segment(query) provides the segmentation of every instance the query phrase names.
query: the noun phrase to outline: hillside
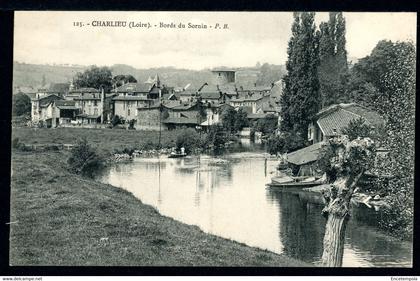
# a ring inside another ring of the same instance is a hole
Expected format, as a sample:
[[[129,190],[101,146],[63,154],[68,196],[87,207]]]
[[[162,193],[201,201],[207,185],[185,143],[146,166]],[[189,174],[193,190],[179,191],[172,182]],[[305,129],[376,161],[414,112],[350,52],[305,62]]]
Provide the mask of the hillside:
[[[181,87],[191,83],[191,88],[199,88],[205,82],[211,81],[212,75],[209,69],[199,70],[178,69],[173,67],[164,67],[144,69],[138,69],[128,65],[117,64],[110,67],[113,75],[126,74],[132,74],[139,82],[143,82],[147,80],[150,75],[152,77],[158,74],[162,82],[167,85]],[[69,82],[77,72],[81,72],[88,68],[86,66],[58,65],[48,65],[30,64],[15,62],[13,71],[14,79],[14,88],[19,87],[32,87],[36,89],[42,85],[43,79],[46,84],[51,83]],[[267,85],[278,80],[284,75],[285,71],[284,66],[264,64],[259,68],[241,68],[236,70],[242,70],[242,74],[237,76],[237,84],[243,85],[247,85],[256,83],[262,85]],[[252,72],[252,75],[248,75],[247,72]]]

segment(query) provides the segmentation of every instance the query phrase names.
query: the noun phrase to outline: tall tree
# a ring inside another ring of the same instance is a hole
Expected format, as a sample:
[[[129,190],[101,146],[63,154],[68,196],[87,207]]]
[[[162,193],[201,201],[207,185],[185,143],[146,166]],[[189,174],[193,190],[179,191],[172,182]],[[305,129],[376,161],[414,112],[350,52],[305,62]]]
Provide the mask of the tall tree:
[[[102,67],[92,66],[86,70],[82,73],[77,73],[75,79],[74,83],[75,87],[79,88],[86,87],[91,87],[97,89],[104,87],[105,92],[109,92],[112,87],[112,75],[111,70],[107,67]]]
[[[31,110],[31,101],[29,97],[25,94],[23,93],[20,93],[13,95],[12,101],[13,103],[12,112],[14,116],[18,116],[26,114],[30,114]]]
[[[112,83],[113,87],[118,87],[124,84],[129,83],[137,83],[137,80],[131,75],[118,75],[112,78]]]
[[[315,28],[314,19],[315,13],[311,12],[304,12],[302,13],[294,13],[294,21],[292,27],[292,36],[289,41],[288,50],[288,60],[286,64],[287,73],[284,77],[284,92],[280,101],[282,109],[281,116],[282,118],[281,129],[287,132],[294,131],[306,136],[307,127],[312,117],[317,113],[320,108],[319,100],[320,100],[319,92],[318,69],[318,38],[315,33]]]
[[[346,43],[345,35],[346,31],[345,26],[345,20],[342,13],[332,12],[329,15],[329,21],[320,23],[320,29],[318,33],[319,39],[319,55],[320,63],[318,71],[322,101],[322,107],[324,107],[336,103],[347,101],[348,99],[345,94],[345,87],[348,75],[347,52],[345,47]]]

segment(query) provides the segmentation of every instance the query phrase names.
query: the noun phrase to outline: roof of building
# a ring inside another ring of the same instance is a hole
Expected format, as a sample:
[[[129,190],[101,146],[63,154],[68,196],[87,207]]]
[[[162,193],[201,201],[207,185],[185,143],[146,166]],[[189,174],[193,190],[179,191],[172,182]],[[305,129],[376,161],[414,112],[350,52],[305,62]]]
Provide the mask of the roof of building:
[[[200,92],[201,93],[220,93],[219,87],[216,85],[208,84],[206,83],[201,87]]]
[[[218,87],[221,92],[230,96],[239,94],[237,92],[237,88],[235,84],[222,84],[224,85],[219,85]]]
[[[153,104],[148,106],[138,106],[137,109],[140,110],[147,110],[154,109],[158,109],[160,108],[160,104],[159,103],[155,103],[157,104]]]
[[[164,100],[162,104],[165,107],[171,109],[179,105],[180,105],[180,101],[176,100]]]
[[[196,103],[181,103],[183,104],[179,104],[171,108],[173,110],[188,110],[194,108],[196,105]]]
[[[162,121],[162,122],[166,124],[190,124],[197,125],[199,124],[197,119],[195,118],[177,117],[169,117]]]
[[[217,100],[221,98],[221,96],[220,92],[202,92],[200,95],[202,99],[215,99]]]
[[[319,142],[304,148],[288,153],[286,159],[288,162],[297,165],[301,165],[309,163],[317,160],[320,152],[320,150],[324,144],[323,142]]]
[[[377,113],[354,103],[349,104],[343,104],[333,105],[323,110],[316,115],[317,119],[317,123],[324,135],[327,136],[333,135],[337,133],[341,133],[343,129],[347,127],[351,121],[359,118],[363,118],[367,124],[373,126],[377,126],[384,123],[383,118]]]
[[[79,108],[75,107],[75,101],[71,100],[56,100],[55,103],[56,107],[60,109],[77,109]]]
[[[281,107],[277,105],[270,101],[269,101],[261,106],[261,110],[264,112],[275,112],[279,113],[281,111]]]
[[[83,95],[76,96],[72,99],[77,100],[101,100],[101,97],[99,93],[83,93]]]
[[[84,88],[74,89],[68,92],[71,93],[99,93],[100,91],[98,89],[86,87]]]
[[[144,96],[128,95],[126,96],[116,96],[112,98],[112,100],[117,101],[122,101],[126,100],[133,101],[148,101],[153,100]]]
[[[114,88],[114,92],[120,93],[123,92],[125,93],[130,92],[137,92],[148,93],[151,89],[151,85],[146,83],[127,83],[123,85],[115,89]]]

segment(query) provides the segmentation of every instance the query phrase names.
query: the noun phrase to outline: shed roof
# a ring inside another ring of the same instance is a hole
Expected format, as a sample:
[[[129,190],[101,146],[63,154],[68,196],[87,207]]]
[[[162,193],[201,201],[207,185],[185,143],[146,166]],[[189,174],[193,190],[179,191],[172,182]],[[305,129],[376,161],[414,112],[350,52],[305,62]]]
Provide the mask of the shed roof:
[[[87,88],[72,89],[74,90],[69,91],[69,93],[99,93],[100,91],[98,89],[86,87]]]
[[[133,101],[150,101],[154,99],[150,99],[144,96],[138,96],[132,95],[134,96],[128,95],[126,96],[117,96],[112,98],[112,100],[117,101],[122,101],[126,100]]]
[[[309,163],[317,160],[320,152],[320,150],[324,144],[323,142],[319,142],[314,144],[287,154],[286,160],[290,163],[297,165],[301,165]]]

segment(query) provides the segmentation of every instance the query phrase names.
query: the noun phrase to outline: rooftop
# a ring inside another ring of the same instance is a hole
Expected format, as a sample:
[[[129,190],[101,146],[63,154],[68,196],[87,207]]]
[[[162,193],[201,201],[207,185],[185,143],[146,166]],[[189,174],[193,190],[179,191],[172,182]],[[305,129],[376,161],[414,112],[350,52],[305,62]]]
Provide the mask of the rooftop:
[[[317,160],[320,152],[320,150],[324,144],[323,142],[319,142],[312,145],[287,154],[287,158],[286,158],[288,162],[297,165],[301,165],[309,163]]]
[[[147,93],[151,90],[151,86],[150,84],[142,83],[127,83],[115,89],[114,88],[114,92],[121,93],[121,92],[125,93],[130,92],[138,92]]]
[[[361,118],[365,120],[366,124],[373,126],[384,124],[383,118],[377,113],[373,111],[361,106],[354,103],[349,104],[339,104],[328,107],[319,112],[316,116],[318,118],[317,123],[324,135],[328,136],[333,135],[337,133],[341,133],[343,129],[349,125],[351,121],[356,119]]]

